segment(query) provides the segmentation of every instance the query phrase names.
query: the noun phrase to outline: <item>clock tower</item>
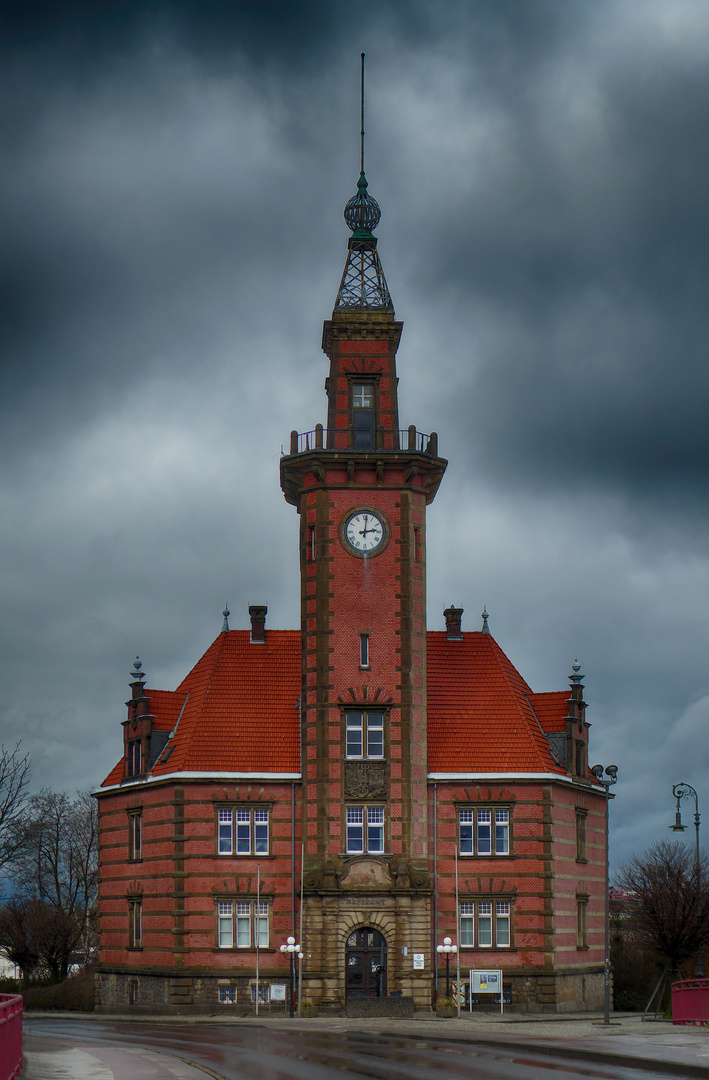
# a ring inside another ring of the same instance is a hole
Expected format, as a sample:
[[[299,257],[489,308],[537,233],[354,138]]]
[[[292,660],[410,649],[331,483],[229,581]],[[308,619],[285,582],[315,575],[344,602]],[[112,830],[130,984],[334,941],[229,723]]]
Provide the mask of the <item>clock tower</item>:
[[[321,968],[324,999],[338,1000],[342,992],[357,988],[356,979],[380,978],[418,996],[410,961],[400,970],[395,958],[416,950],[430,955],[430,886],[428,864],[426,665],[426,508],[435,495],[447,464],[438,454],[436,434],[422,434],[413,426],[401,430],[398,411],[396,357],[403,325],[396,318],[373,233],[381,217],[362,170],[355,194],[344,209],[350,235],[345,267],[331,319],[324,323],[322,346],[329,360],[327,426],[291,436],[290,453],[281,459],[281,483],[287,501],[296,506],[300,517],[302,692],[300,701],[304,859],[304,940],[321,942],[321,956],[310,956],[309,968]],[[356,948],[380,949],[381,964],[369,963]],[[420,971],[421,990],[431,971]]]

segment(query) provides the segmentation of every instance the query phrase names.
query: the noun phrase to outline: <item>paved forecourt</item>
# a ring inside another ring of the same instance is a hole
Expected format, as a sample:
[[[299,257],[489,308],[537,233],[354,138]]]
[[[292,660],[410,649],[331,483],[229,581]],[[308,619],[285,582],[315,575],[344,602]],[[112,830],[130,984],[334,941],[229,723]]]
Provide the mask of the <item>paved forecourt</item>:
[[[615,1015],[607,1027],[602,1016],[577,1015],[528,1018],[485,1014],[463,1014],[460,1019],[440,1019],[424,1013],[411,1020],[356,1020],[345,1017],[336,1018],[290,1019],[281,1015],[239,1018],[179,1018],[170,1017],[136,1018],[63,1014],[68,1022],[74,1019],[104,1022],[177,1024],[181,1026],[204,1023],[232,1025],[244,1024],[277,1030],[295,1028],[312,1031],[343,1032],[365,1027],[371,1033],[462,1041],[484,1041],[503,1046],[536,1046],[561,1056],[638,1066],[683,1076],[709,1077],[709,1027],[675,1026],[669,1021],[643,1021],[639,1015]],[[68,1023],[67,1039],[42,1035],[39,1029],[26,1035],[24,1080],[202,1080],[219,1075],[185,1062],[174,1056],[138,1047],[126,1048],[103,1045],[75,1048]],[[46,1019],[59,1020],[62,1014],[40,1014]],[[28,1021],[41,1015],[28,1013]]]

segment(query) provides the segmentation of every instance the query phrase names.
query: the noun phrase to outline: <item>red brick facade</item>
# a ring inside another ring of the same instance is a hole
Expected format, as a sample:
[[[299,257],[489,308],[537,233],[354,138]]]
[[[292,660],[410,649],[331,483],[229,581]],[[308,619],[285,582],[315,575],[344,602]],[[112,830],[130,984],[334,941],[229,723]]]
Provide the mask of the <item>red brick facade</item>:
[[[301,633],[265,628],[266,607],[251,608],[252,632],[225,628],[175,692],[148,690],[137,667],[124,728],[124,755],[98,792],[101,820],[99,1008],[140,1011],[250,1010],[259,985],[268,1002],[288,979],[289,959],[279,949],[291,934],[301,946],[302,999],[322,1010],[340,1010],[349,996],[401,994],[430,1009],[439,989],[436,947],[447,934],[458,944],[462,977],[472,968],[501,968],[513,1009],[553,1012],[598,1007],[603,998],[604,792],[588,770],[585,707],[577,664],[568,691],[534,694],[486,629],[470,631],[461,626],[462,609],[448,608],[445,631],[426,631],[426,515],[445,471],[436,436],[399,428],[396,362],[402,324],[396,323],[371,233],[351,224],[347,303],[340,297],[323,333],[323,347],[329,359],[327,427],[291,437],[290,453],[281,460],[281,487],[300,515]],[[350,300],[358,266],[369,267],[367,301]]]

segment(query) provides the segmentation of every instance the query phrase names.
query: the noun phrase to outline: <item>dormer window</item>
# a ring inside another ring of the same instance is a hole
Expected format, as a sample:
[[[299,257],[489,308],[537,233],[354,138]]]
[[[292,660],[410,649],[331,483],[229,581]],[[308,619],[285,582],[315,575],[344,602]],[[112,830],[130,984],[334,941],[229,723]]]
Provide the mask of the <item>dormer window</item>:
[[[142,770],[142,763],[141,740],[137,739],[128,742],[128,752],[127,775],[132,776],[139,775]]]

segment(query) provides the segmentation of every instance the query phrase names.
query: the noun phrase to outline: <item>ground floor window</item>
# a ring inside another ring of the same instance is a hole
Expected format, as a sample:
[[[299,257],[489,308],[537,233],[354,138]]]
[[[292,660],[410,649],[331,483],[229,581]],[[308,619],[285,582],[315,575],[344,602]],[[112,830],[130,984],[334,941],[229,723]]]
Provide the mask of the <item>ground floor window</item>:
[[[460,908],[460,943],[462,948],[509,948],[512,942],[511,911],[510,901],[488,900],[461,901]]]
[[[267,1005],[269,1002],[269,993],[270,985],[266,983],[259,983],[258,988],[258,1001],[259,1005]],[[251,1003],[255,1004],[257,999],[256,984],[252,984],[250,988],[251,994]]]
[[[234,985],[220,985],[218,989],[219,993],[219,1003],[223,1005],[235,1005],[237,1002],[237,987]]]
[[[219,948],[261,949],[269,947],[269,902],[250,900],[227,900],[217,902],[217,943]]]

